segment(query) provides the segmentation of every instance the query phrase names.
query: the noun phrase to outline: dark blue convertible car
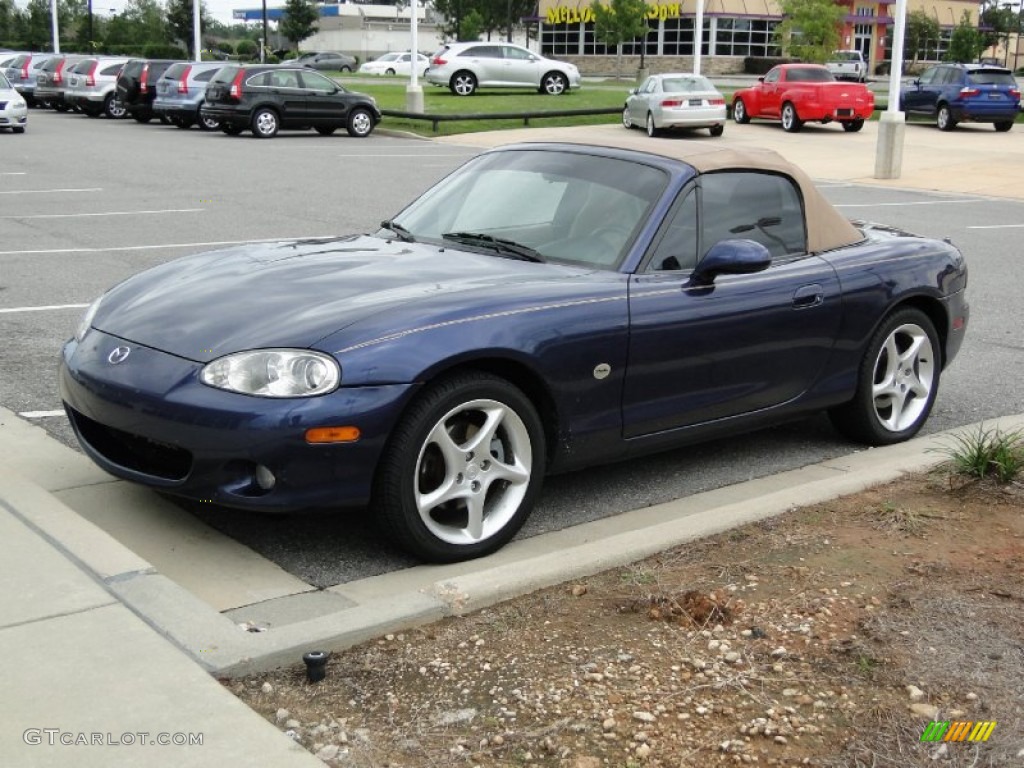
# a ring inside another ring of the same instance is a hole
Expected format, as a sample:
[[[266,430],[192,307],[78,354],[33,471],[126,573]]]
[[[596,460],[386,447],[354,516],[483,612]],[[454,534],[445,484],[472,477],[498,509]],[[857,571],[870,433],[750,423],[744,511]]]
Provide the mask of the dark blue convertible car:
[[[373,234],[248,246],[183,258],[146,271],[111,289],[92,305],[61,356],[60,389],[72,425],[87,455],[112,474],[174,494],[250,510],[285,511],[311,507],[366,506],[398,543],[427,561],[453,561],[492,553],[515,535],[537,498],[545,475],[765,426],[823,408],[850,439],[880,446],[916,435],[930,413],[942,373],[961,346],[968,318],[965,259],[952,244],[846,220],[825,201],[804,174],[771,152],[678,142],[624,145],[520,144],[484,152],[422,195]]]

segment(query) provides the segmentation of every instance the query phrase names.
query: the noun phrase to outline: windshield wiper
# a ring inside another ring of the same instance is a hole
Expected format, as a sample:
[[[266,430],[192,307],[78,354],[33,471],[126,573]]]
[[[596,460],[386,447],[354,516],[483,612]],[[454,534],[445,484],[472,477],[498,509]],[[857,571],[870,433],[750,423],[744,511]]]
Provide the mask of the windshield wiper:
[[[442,235],[443,239],[468,245],[478,245],[492,248],[497,252],[509,254],[528,261],[539,262],[545,262],[545,258],[534,249],[511,240],[492,236],[484,233],[462,232],[449,232]]]
[[[401,225],[391,220],[386,220],[381,222],[380,226],[393,232],[398,235],[399,239],[405,242],[415,242],[415,238],[411,232]]]

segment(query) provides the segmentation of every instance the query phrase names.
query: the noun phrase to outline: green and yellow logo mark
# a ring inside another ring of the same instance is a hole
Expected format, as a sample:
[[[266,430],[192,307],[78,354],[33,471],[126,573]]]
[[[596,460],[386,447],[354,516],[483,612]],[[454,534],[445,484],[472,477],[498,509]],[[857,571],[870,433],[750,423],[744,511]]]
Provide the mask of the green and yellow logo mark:
[[[972,742],[984,742],[988,740],[996,725],[996,721],[982,721],[978,722],[958,721],[932,721],[925,729],[920,739],[921,742],[961,742],[965,741]]]

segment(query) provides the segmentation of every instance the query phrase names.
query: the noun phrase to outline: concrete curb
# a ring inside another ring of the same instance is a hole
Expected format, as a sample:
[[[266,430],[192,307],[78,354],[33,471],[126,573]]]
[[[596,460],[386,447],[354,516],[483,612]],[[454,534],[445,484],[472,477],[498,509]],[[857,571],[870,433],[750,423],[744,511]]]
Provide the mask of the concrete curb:
[[[314,649],[339,650],[382,635],[479,609],[535,590],[634,562],[688,541],[896,479],[905,473],[929,470],[946,459],[942,451],[956,434],[964,435],[981,428],[977,424],[915,439],[904,444],[867,450],[797,469],[515,542],[485,560],[442,566],[420,566],[331,588],[326,591],[345,599],[346,608],[302,621],[250,631],[190,593],[40,487],[16,473],[0,470],[0,500],[65,556],[86,571],[147,624],[217,676],[239,676],[298,662],[303,652]],[[1006,431],[1024,429],[1024,414],[984,422],[984,428]],[[259,616],[260,604],[247,608]]]

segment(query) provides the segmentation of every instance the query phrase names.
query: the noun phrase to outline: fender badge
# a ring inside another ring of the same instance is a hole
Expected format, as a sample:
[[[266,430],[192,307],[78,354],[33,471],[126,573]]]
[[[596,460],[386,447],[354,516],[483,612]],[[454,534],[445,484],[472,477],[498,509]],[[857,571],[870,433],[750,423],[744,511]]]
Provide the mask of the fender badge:
[[[601,363],[594,368],[593,373],[594,378],[600,380],[604,379],[609,376],[611,369],[610,365],[606,363]]]

